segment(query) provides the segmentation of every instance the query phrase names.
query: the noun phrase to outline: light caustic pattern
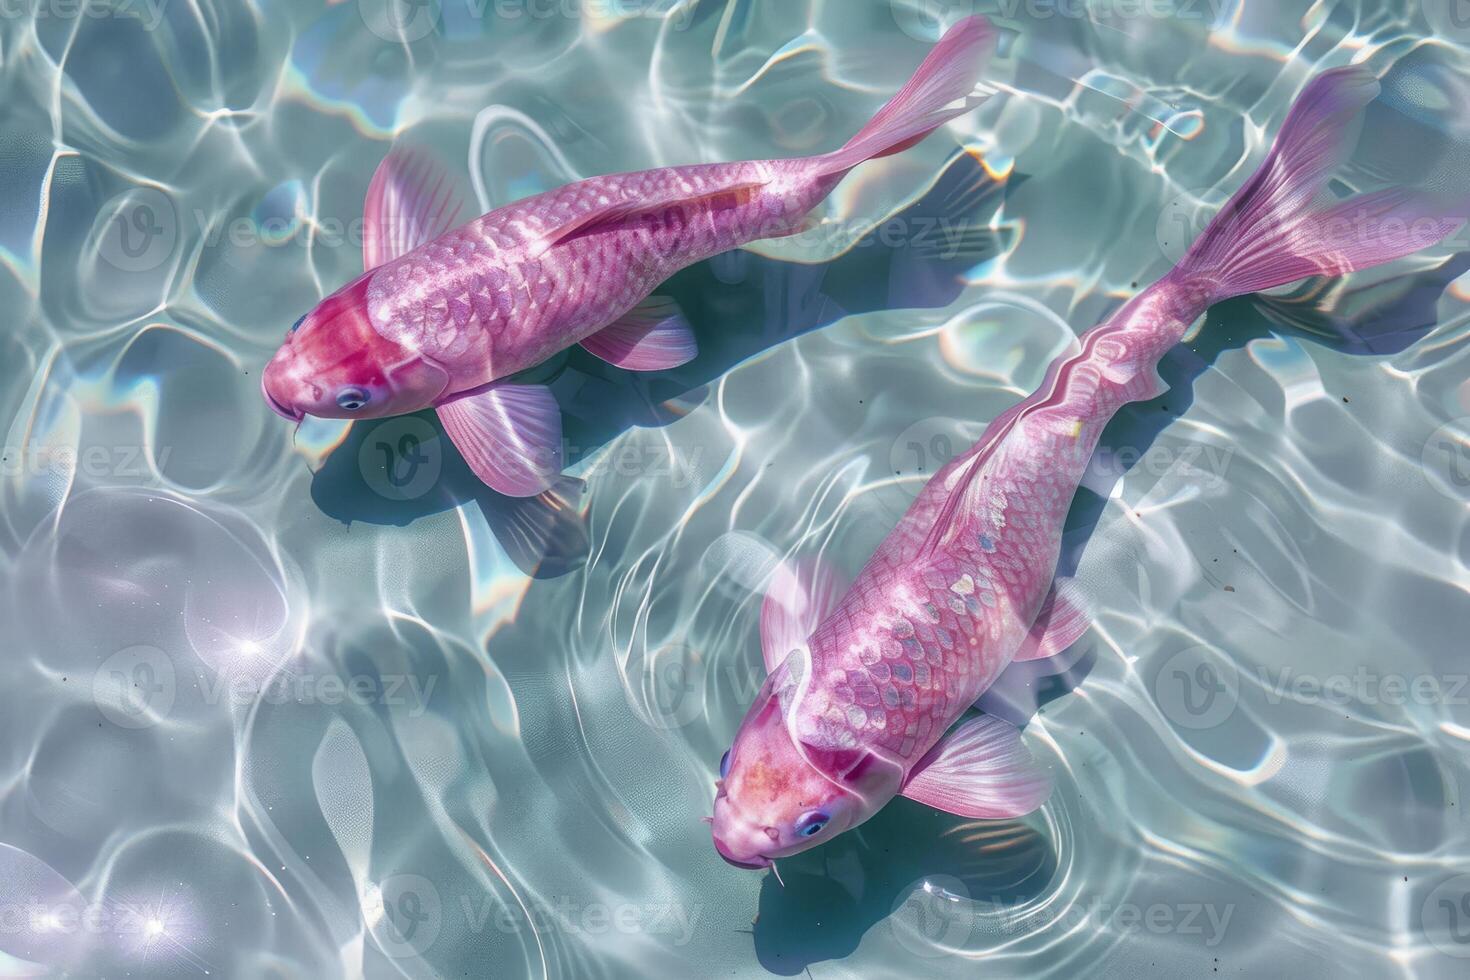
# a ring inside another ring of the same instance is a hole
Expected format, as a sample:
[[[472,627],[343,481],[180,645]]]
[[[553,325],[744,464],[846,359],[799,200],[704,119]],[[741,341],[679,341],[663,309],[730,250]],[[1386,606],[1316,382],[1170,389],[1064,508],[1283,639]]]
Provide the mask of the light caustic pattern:
[[[826,152],[848,139],[918,63],[947,17],[987,4],[864,1],[423,5],[398,18],[410,43],[385,40],[389,2],[258,4],[126,4],[132,16],[68,16],[66,4],[23,5],[0,19],[0,279],[3,430],[0,703],[0,971],[175,977],[814,975],[1150,975],[1459,976],[1470,948],[1470,842],[1462,816],[1470,743],[1466,655],[1470,472],[1463,264],[1442,250],[1327,289],[1314,284],[1222,308],[1162,366],[1170,393],[1126,410],[1104,434],[1061,548],[1099,613],[1089,675],[1027,726],[1026,742],[1057,778],[1053,798],[1023,823],[966,823],[899,800],[860,831],[778,865],[786,884],[721,863],[704,828],[718,760],[761,681],[757,610],[777,560],[817,555],[855,573],[935,469],[1040,382],[1047,363],[1169,264],[1262,156],[1292,97],[1316,70],[1363,59],[1385,76],[1385,94],[1367,116],[1363,173],[1433,179],[1425,133],[1444,132],[1470,66],[1450,5],[1260,0],[1140,6],[1017,5],[993,73],[1001,94],[914,150],[862,167],[825,203],[813,228],[701,264],[669,285],[694,322],[704,355],[679,372],[631,381],[574,354],[540,368],[564,404],[571,480],[554,500],[510,502],[484,490],[423,416],[358,426],[310,421],[295,433],[260,402],[258,370],[302,311],[361,272],[361,201],[374,167],[397,136],[431,147],[489,208],[599,172]]]

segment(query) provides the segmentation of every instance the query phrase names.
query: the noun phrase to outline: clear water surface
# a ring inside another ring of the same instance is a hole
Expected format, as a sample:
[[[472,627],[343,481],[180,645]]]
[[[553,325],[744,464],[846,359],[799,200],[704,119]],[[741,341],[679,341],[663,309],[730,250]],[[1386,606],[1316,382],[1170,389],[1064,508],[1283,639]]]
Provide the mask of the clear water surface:
[[[1049,360],[1179,257],[1188,238],[1260,160],[1291,99],[1316,70],[1364,59],[1387,77],[1354,166],[1377,177],[1431,181],[1460,171],[1470,26],[1452,0],[1177,0],[1075,3],[884,0],[446,0],[399,8],[396,0],[29,0],[0,9],[0,414],[6,434],[0,501],[0,975],[105,977],[1138,977],[1142,976],[1461,977],[1470,965],[1470,684],[1470,453],[1465,241],[1342,284],[1314,283],[1224,305],[1162,367],[1172,391],[1119,417],[1072,516],[1065,555],[1100,609],[1077,687],[1051,693],[1026,738],[1059,776],[1053,800],[1019,823],[968,823],[901,800],[838,842],[779,864],[784,883],[718,861],[706,831],[716,765],[760,679],[757,620],[763,578],[778,557],[820,554],[854,571],[902,512],[929,471],[1040,380]],[[988,11],[1006,33],[991,103],[910,152],[863,168],[834,195],[812,233],[718,257],[669,283],[700,334],[700,359],[672,373],[632,377],[573,352],[542,369],[565,407],[572,470],[553,498],[511,502],[480,488],[427,415],[375,424],[285,423],[261,402],[257,373],[292,321],[360,270],[360,203],[374,167],[396,138],[433,148],[486,209],[585,175],[671,164],[811,153],[838,146],[899,86],[949,19]]]

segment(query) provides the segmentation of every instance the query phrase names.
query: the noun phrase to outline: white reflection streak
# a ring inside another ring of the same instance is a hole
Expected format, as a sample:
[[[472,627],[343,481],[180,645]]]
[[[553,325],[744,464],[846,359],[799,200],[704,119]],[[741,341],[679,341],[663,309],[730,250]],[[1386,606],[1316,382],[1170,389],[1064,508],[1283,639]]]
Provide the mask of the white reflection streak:
[[[536,942],[541,964],[543,980],[549,979],[549,967],[544,946],[534,917],[530,910],[508,878],[499,868],[484,849],[462,828],[454,824],[466,842],[503,883],[525,915],[527,923]]]
[[[580,178],[577,170],[561,151],[556,141],[545,129],[524,113],[504,105],[493,105],[482,109],[476,116],[471,132],[468,168],[472,184],[482,213],[498,205],[492,199],[486,186],[482,166],[484,141],[493,128],[507,122],[523,128],[536,137],[535,146],[552,158],[564,178],[569,182]]]

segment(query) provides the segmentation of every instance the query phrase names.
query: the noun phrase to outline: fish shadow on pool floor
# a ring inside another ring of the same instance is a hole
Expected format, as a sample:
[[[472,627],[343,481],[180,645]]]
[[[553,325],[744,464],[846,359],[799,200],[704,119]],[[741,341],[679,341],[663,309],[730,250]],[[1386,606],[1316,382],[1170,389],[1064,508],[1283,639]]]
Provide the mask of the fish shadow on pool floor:
[[[894,940],[918,952],[935,948],[935,939],[956,947],[981,948],[990,936],[1001,942],[1016,925],[1015,910],[1045,892],[1059,867],[1051,842],[1026,823],[965,821],[899,798],[852,835],[777,863],[786,887],[769,874],[763,882],[753,931],[757,955],[768,972],[797,976],[815,962],[848,956],[873,926],[892,928]],[[1155,400],[1125,406],[1105,429],[1099,448],[1127,446],[1144,455],[1164,429],[1193,404],[1193,383],[1227,351],[1279,333],[1350,355],[1381,356],[1403,352],[1438,327],[1437,303],[1453,282],[1470,270],[1470,252],[1450,256],[1438,268],[1369,285],[1338,280],[1310,279],[1283,296],[1246,296],[1214,307],[1195,339],[1172,350],[1158,367],[1170,390]],[[1072,575],[1109,498],[1107,485],[1080,488],[1065,527],[1059,574]],[[1011,691],[1034,690],[1042,703],[1077,685],[1097,659],[1093,649],[1057,678],[1023,678]],[[1406,782],[1429,800],[1424,812],[1442,811],[1442,791],[1422,773],[1418,756],[1403,762]],[[925,881],[961,893],[961,901],[947,907],[946,898],[912,897]],[[1001,699],[993,712],[1018,724],[1025,720],[1027,708]],[[916,901],[917,910],[905,915],[905,903]]]
[[[1363,285],[1353,279],[1313,278],[1283,294],[1240,297],[1212,308],[1197,337],[1166,354],[1158,370],[1171,389],[1158,399],[1124,407],[1104,432],[1099,448],[1127,446],[1142,455],[1162,430],[1193,403],[1193,382],[1226,351],[1275,334],[1303,340],[1344,354],[1377,356],[1397,354],[1412,346],[1438,325],[1437,304],[1452,282],[1470,269],[1470,252],[1449,255],[1439,268]],[[1344,171],[1365,186],[1333,182],[1343,192],[1400,186],[1433,188],[1447,199],[1470,195],[1463,176],[1470,149],[1463,113],[1447,110],[1463,102],[1461,74],[1441,48],[1423,47],[1405,55],[1381,78],[1382,92],[1364,113],[1362,132]],[[1069,517],[1061,566],[1064,575],[1074,570],[1082,546],[1106,504],[1107,485],[1093,487],[1094,493],[1080,493]],[[1352,234],[1392,231],[1355,219]],[[1467,230],[1461,229],[1448,241],[1463,242]],[[1455,93],[1442,102],[1446,87]]]
[[[795,976],[816,962],[847,957],[871,927],[888,920],[903,943],[964,945],[968,940],[983,940],[981,921],[1004,933],[1019,928],[1015,911],[1046,890],[1058,867],[1051,841],[1025,821],[983,821],[958,817],[899,796],[861,827],[822,846],[777,862],[782,881],[769,874],[763,882],[753,931],[757,955],[768,972]],[[985,711],[1022,728],[1047,704],[1067,694],[1086,679],[1096,662],[1096,645],[1084,641],[1051,660],[1011,665],[977,703]],[[916,902],[912,915],[896,915],[906,902]],[[924,893],[925,882],[942,892]]]
[[[658,290],[683,304],[699,339],[700,355],[679,369],[641,374],[618,370],[575,348],[535,370],[536,379],[550,384],[563,404],[565,439],[573,465],[634,426],[659,427],[674,419],[668,403],[704,388],[750,357],[852,314],[888,309],[943,308],[965,288],[960,276],[1007,249],[1007,235],[980,225],[999,203],[1004,187],[1018,185],[1023,176],[995,185],[972,159],[962,155],[916,204],[881,224],[853,248],[828,263],[808,264],[776,260],[738,250],[685,269]],[[339,520],[401,526],[474,500],[514,564],[527,574],[551,579],[582,566],[590,542],[582,517],[582,481],[568,477],[542,497],[519,500],[498,494],[479,482],[445,436],[433,412],[422,412],[421,436],[405,445],[402,435],[363,447],[395,419],[355,425],[312,480],[312,499],[324,513]],[[1216,306],[1196,338],[1165,356],[1159,370],[1171,389],[1158,399],[1124,407],[1107,427],[1101,447],[1129,446],[1141,454],[1193,402],[1192,382],[1225,352],[1280,330],[1347,353],[1382,354],[1402,351],[1435,327],[1435,302],[1453,280],[1470,268],[1470,255],[1463,254],[1424,274],[1342,292],[1330,305],[1319,302],[1338,288],[1324,281],[1310,282],[1286,297],[1247,297]],[[1067,521],[1060,573],[1071,574],[1106,503],[1105,489],[1083,489]],[[441,472],[427,489],[412,496],[391,491],[391,483],[424,457],[437,461]],[[930,231],[894,236],[893,228]],[[949,226],[934,224],[944,214]]]
[[[972,157],[960,154],[916,203],[869,230],[855,245],[831,261],[812,264],[768,258],[738,249],[680,271],[656,291],[679,302],[696,333],[700,352],[693,361],[669,371],[638,373],[617,369],[574,347],[521,376],[525,380],[548,384],[561,402],[568,466],[574,466],[632,427],[661,427],[680,417],[668,403],[699,393],[748,358],[850,315],[876,311],[945,308],[965,290],[964,275],[1004,252],[1013,236],[987,226],[1007,187],[1018,187],[1025,178],[1013,175],[1005,184],[995,183]],[[396,419],[356,423],[312,479],[312,498],[322,512],[340,521],[402,526],[474,500],[509,556],[525,574],[551,579],[582,566],[589,552],[589,539],[581,512],[582,481],[568,477],[542,497],[519,500],[502,496],[480,482],[447,439],[433,411],[410,415],[412,430]],[[438,466],[438,477],[414,486],[417,466]]]
[[[785,888],[769,875],[761,887],[759,916],[753,929],[757,954],[767,971],[796,976],[813,963],[848,956],[871,927],[891,918],[899,942],[922,943],[943,936],[946,942],[962,942],[991,920],[1004,931],[1007,912],[1046,890],[1057,864],[1049,841],[1023,823],[966,821],[899,798],[853,835],[842,836],[829,845],[777,862]],[[1348,354],[1385,355],[1405,350],[1437,326],[1437,301],[1453,281],[1470,269],[1470,254],[1456,254],[1437,269],[1398,280],[1337,292],[1325,281],[1309,281],[1285,297],[1247,297],[1217,306],[1194,342],[1175,349],[1159,367],[1171,390],[1160,398],[1126,407],[1106,430],[1101,446],[1129,446],[1146,453],[1157,435],[1193,402],[1193,382],[1226,351],[1281,332]],[[1031,676],[1008,671],[981,702],[986,709],[1020,726],[1040,706],[1078,686],[1096,662],[1096,648],[1070,653],[1064,672]],[[926,933],[922,908],[912,916],[896,914],[917,885],[942,877],[958,879],[974,903],[943,921],[934,916]],[[1081,489],[1068,517],[1059,574],[1072,574],[1107,502],[1106,494]]]
[[[894,939],[921,952],[938,941],[962,948],[983,940],[987,930],[1016,928],[1015,911],[1046,891],[1058,868],[1051,841],[1024,821],[969,821],[902,798],[897,798],[860,828],[821,847],[777,861],[783,885],[768,873],[761,886],[758,915],[752,927],[757,958],[768,972],[792,977],[821,961],[842,959],[854,951],[870,928],[895,929]],[[907,902],[916,905],[910,913],[900,911]],[[944,892],[924,892],[925,883]]]

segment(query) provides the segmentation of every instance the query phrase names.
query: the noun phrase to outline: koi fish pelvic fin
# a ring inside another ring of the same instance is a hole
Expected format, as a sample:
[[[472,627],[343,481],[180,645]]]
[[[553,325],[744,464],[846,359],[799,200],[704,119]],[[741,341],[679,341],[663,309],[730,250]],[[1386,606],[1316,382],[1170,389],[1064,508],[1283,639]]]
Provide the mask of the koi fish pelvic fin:
[[[1071,578],[1056,580],[1046,596],[1029,633],[1011,662],[1026,662],[1054,657],[1064,652],[1081,638],[1092,625],[1092,613],[1080,589]]]
[[[581,346],[590,353],[615,366],[636,371],[666,370],[685,364],[698,355],[697,345],[691,328],[677,304],[667,297],[650,296],[622,317],[581,341]]]

